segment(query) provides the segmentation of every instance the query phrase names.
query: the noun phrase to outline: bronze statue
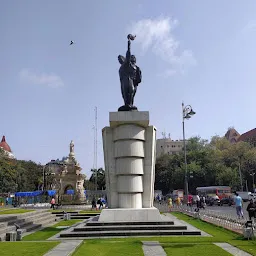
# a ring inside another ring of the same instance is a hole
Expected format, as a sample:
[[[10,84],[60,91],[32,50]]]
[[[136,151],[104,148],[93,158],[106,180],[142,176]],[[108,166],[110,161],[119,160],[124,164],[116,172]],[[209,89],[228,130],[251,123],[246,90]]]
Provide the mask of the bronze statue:
[[[136,36],[130,34],[127,36],[128,42],[128,48],[126,54],[126,58],[121,55],[118,56],[119,63],[121,64],[119,71],[120,80],[121,84],[121,90],[125,105],[120,107],[117,111],[126,111],[137,110],[137,107],[134,106],[134,97],[136,93],[138,84],[141,82],[142,77],[140,68],[136,65],[136,58],[133,54],[132,56],[130,50],[131,40],[134,40]]]

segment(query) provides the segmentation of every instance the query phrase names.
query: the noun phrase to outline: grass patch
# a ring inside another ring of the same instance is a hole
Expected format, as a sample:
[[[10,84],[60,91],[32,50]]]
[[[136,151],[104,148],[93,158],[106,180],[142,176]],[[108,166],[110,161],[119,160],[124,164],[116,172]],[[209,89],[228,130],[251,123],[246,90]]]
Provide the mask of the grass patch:
[[[60,213],[58,212],[62,213],[63,211],[68,212],[78,212],[80,211],[75,209],[69,208],[71,209],[53,209],[55,210],[49,209],[48,212],[56,213]]]
[[[0,215],[13,214],[20,214],[35,211],[33,210],[19,209],[8,209],[6,210],[2,210],[0,211]]]
[[[23,237],[22,240],[23,241],[39,241],[46,240],[51,237],[55,235],[60,232],[61,232],[61,229],[57,228],[59,226],[70,226],[79,222],[81,222],[81,220],[69,220],[65,221],[61,221],[50,227],[47,227],[43,229],[29,235]]]
[[[108,242],[109,247],[112,247],[113,242],[127,243],[132,244],[141,243],[141,241],[159,241],[164,246],[168,246],[171,242],[172,244],[176,243],[178,247],[183,244],[187,244],[187,246],[191,246],[188,244],[199,244],[207,246],[216,246],[211,243],[216,242],[225,242],[229,243],[234,246],[251,254],[256,256],[256,241],[248,240],[244,240],[242,236],[233,232],[206,222],[191,217],[180,213],[172,213],[179,219],[183,220],[201,230],[213,236],[211,237],[190,236],[162,237],[151,237],[123,238],[101,239],[97,239],[97,244],[102,243],[106,244],[106,246]],[[85,240],[92,243],[96,240]],[[203,247],[199,247],[198,250],[200,251]],[[187,255],[183,253],[179,255]],[[223,254],[221,247],[220,249]],[[186,247],[183,245],[184,249]]]
[[[70,226],[80,222],[84,220],[78,219],[72,219],[70,220],[63,220],[54,225],[53,227],[64,226]]]
[[[46,240],[51,237],[55,235],[61,231],[61,229],[59,229],[56,227],[47,227],[43,229],[29,235],[23,237],[22,240],[23,241],[39,241]]]
[[[42,243],[38,242],[39,243],[34,242],[28,243],[30,242],[0,242],[0,255],[3,256],[39,256],[43,255],[53,248],[59,244],[59,242],[46,242]]]
[[[213,244],[170,244],[168,245],[164,245],[163,247],[168,256],[170,255],[175,256],[185,255],[194,256],[206,256],[204,255],[211,256],[216,256],[214,255],[223,256],[227,256],[232,255],[221,248]]]
[[[199,219],[196,219],[194,218],[181,213],[176,212],[171,214],[173,215],[179,219],[184,221],[203,231],[215,237],[214,241],[216,242],[220,241],[221,242],[228,240],[235,239],[240,239],[241,237],[241,235],[237,234],[222,227],[219,227],[214,225],[210,223],[205,222]]]
[[[88,241],[84,241],[82,245],[78,248],[72,256],[110,256],[108,255],[115,256],[142,256],[144,255],[141,242],[135,241],[137,242],[130,242],[110,243],[109,241],[97,240],[90,240]]]
[[[242,236],[235,233],[231,231],[225,229],[221,227],[218,227],[212,224],[208,223],[205,222],[198,219],[195,219],[191,217],[181,213],[171,213],[175,216],[180,219],[185,221],[190,224],[212,235],[213,235],[212,241],[216,242],[217,240],[221,242],[226,242],[234,246],[251,254],[256,256],[256,241],[254,240],[247,240],[242,237]]]
[[[96,213],[100,214],[101,212],[101,210],[85,210],[78,212],[84,214]]]

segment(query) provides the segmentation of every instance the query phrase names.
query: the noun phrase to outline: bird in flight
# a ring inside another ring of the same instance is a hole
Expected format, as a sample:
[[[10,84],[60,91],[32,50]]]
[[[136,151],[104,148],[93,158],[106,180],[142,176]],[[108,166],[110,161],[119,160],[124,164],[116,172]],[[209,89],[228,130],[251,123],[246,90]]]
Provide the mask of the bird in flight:
[[[74,44],[74,41],[71,40],[70,45]]]

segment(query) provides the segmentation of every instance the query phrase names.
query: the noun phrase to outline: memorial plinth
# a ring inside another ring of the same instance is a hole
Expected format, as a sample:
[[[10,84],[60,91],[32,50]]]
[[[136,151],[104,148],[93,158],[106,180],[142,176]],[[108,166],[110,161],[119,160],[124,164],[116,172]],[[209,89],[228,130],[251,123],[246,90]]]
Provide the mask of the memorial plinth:
[[[110,112],[109,118],[110,123],[110,127],[106,127],[102,130],[103,136],[104,157],[105,163],[107,198],[109,209],[104,209],[100,216],[99,221],[156,221],[161,219],[159,211],[153,207],[155,170],[156,127],[149,125],[149,112],[131,111],[124,111],[122,112]]]

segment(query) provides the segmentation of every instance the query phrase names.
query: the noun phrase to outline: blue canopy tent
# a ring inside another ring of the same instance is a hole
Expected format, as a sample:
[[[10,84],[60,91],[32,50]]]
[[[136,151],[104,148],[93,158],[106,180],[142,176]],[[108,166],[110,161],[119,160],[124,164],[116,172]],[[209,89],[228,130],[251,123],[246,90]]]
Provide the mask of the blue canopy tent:
[[[48,190],[47,192],[49,196],[53,196],[56,195],[56,190]]]
[[[34,191],[30,192],[17,192],[15,193],[15,197],[29,197],[38,196],[43,194],[43,191]]]
[[[74,195],[74,190],[67,190],[66,193],[68,195]]]
[[[45,196],[54,196],[56,193],[56,191],[55,190],[51,190],[43,191],[39,190],[37,191],[21,192],[17,192],[15,193],[15,197],[22,198],[24,198],[20,200],[29,204],[33,204],[37,202],[44,202],[45,200],[48,201],[47,198],[47,197],[45,199]]]

